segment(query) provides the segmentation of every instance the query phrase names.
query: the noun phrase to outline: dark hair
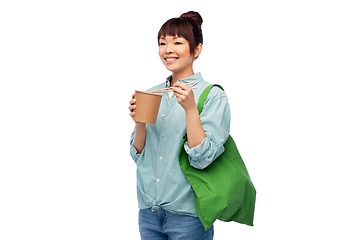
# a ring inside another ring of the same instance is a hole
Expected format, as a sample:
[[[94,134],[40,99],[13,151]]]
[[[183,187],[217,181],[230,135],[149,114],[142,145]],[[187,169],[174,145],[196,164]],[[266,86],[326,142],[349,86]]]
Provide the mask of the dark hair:
[[[161,37],[170,36],[176,36],[185,38],[189,42],[190,48],[190,52],[193,54],[195,50],[199,43],[203,44],[203,38],[201,26],[203,21],[202,18],[198,12],[190,11],[185,13],[184,13],[178,18],[174,18],[170,19],[163,24],[159,31],[158,36],[158,44]]]

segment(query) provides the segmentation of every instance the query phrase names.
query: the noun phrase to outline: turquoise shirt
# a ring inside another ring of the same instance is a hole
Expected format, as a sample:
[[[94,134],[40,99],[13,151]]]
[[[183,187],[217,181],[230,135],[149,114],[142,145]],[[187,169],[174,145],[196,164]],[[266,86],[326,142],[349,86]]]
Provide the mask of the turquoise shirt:
[[[170,99],[168,94],[164,93],[162,99],[157,118],[156,124],[146,124],[146,144],[140,155],[133,146],[133,141],[135,132],[132,133],[130,141],[130,153],[137,166],[137,188],[138,204],[140,209],[150,208],[154,211],[160,207],[168,211],[179,214],[183,214],[197,217],[194,201],[194,191],[184,175],[180,167],[178,157],[183,137],[186,132],[186,117],[185,112],[173,94]],[[227,98],[225,92],[215,86],[210,92],[204,106],[200,117],[203,128],[206,134],[206,138],[197,146],[192,148],[188,148],[187,141],[184,145],[190,163],[194,168],[203,169],[213,162],[224,150],[223,145],[229,136],[230,124],[230,110]],[[198,102],[200,94],[210,83],[203,80],[201,74],[197,73],[189,78],[178,80],[183,83],[196,82],[192,85],[198,88],[193,90],[196,103]],[[169,86],[171,77],[168,77],[166,82],[156,86],[147,91],[151,91]]]

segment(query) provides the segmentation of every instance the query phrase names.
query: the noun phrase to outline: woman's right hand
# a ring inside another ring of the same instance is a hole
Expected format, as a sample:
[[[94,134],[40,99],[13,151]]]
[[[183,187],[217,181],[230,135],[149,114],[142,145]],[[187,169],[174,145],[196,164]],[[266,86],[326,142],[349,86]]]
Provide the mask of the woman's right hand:
[[[135,105],[136,103],[135,94],[136,93],[132,94],[132,98],[129,103],[130,103],[129,110],[130,110],[130,114],[129,114],[131,118],[133,118],[135,114],[134,110],[136,109],[136,105]]]
[[[139,154],[140,153],[144,150],[146,139],[146,123],[136,122],[135,133],[133,144],[133,145]],[[135,116],[135,112],[133,111],[136,109],[136,105],[135,92],[132,96],[132,98],[129,103],[130,103],[129,109],[131,118],[132,118]]]

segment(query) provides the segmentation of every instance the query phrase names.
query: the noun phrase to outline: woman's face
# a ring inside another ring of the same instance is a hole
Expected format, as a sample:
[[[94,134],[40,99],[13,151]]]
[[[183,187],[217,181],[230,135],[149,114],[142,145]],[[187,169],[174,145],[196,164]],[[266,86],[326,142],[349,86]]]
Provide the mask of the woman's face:
[[[168,70],[174,73],[186,72],[187,71],[192,71],[192,66],[195,56],[190,53],[190,47],[188,41],[184,38],[176,36],[166,36],[160,38],[159,43],[159,55],[163,63]]]

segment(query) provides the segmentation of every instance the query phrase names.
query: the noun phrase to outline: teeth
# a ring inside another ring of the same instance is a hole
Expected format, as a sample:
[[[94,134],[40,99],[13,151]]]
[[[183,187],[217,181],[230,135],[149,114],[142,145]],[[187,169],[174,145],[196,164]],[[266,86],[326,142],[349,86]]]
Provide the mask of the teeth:
[[[166,58],[167,61],[172,61],[176,60],[176,58]]]

